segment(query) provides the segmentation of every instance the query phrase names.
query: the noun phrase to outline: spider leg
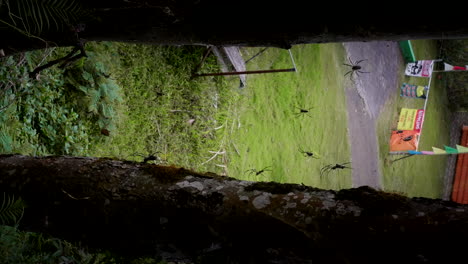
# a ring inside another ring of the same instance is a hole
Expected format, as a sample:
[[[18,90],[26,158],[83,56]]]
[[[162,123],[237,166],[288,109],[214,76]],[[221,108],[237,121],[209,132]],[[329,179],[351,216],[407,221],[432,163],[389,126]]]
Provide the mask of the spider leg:
[[[300,110],[302,112],[307,112],[315,108],[313,107],[309,108],[306,108],[294,107]]]
[[[321,170],[320,176],[320,180],[323,180],[324,176],[324,171]]]
[[[325,172],[330,170],[332,165],[333,164],[328,164],[330,165],[327,165],[321,168],[320,175],[321,173],[321,177],[323,177],[323,175]]]
[[[361,73],[371,73],[369,72],[364,72],[359,70],[358,72]]]
[[[313,117],[309,115],[311,114],[307,112],[300,112],[298,113],[294,113],[294,114],[296,117],[301,116],[307,116],[311,118]]]
[[[364,60],[360,60],[355,63],[356,64],[358,64],[363,61],[366,61],[368,59],[362,59]]]
[[[352,163],[350,162],[345,162],[347,163],[343,163],[339,165],[343,166],[343,170],[344,168],[351,169],[353,168],[349,166],[345,166]]]
[[[353,67],[353,65],[348,65],[350,64],[343,63],[343,65],[351,67]]]
[[[343,76],[345,76],[353,72],[352,70],[350,71],[349,71]]]
[[[322,175],[324,170],[325,170],[327,166],[323,166],[325,167],[322,167],[320,171],[320,175]]]
[[[248,175],[249,176],[257,171],[253,170],[255,169],[250,169],[248,170],[247,170],[243,173],[247,173],[248,172],[247,176]]]
[[[321,177],[322,180],[324,176],[326,180],[327,177],[328,178],[329,175],[332,170],[333,170],[332,167],[327,168],[324,172],[322,176],[321,174],[322,179]]]
[[[307,153],[300,148],[299,147],[299,151],[302,155],[303,154],[304,157],[307,157],[308,156]]]
[[[354,64],[349,56],[348,58],[349,60],[352,65],[355,65],[355,62]]]

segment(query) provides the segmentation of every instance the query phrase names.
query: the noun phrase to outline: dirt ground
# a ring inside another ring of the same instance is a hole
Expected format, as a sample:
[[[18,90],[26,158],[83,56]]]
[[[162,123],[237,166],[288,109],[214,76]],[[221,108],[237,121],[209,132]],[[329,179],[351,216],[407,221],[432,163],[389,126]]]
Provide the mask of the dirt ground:
[[[384,41],[378,41],[376,42],[349,42],[343,44],[345,48],[347,55],[354,62],[366,59],[358,65],[362,66],[362,70],[371,73],[363,73],[358,76],[354,75],[351,81],[348,77],[345,86],[346,92],[348,113],[350,142],[351,142],[353,187],[357,187],[366,185],[379,189],[382,187],[382,176],[379,165],[379,155],[378,142],[376,132],[376,120],[382,108],[393,93],[397,93],[399,71],[403,70],[404,61],[399,48],[398,42]]]

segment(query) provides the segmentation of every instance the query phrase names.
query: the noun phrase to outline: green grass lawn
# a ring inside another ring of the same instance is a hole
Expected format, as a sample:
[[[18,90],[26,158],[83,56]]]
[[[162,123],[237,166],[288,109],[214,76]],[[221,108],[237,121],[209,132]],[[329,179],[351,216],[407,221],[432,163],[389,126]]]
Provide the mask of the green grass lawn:
[[[238,119],[232,130],[229,152],[229,176],[250,180],[301,183],[315,187],[335,189],[351,187],[351,171],[347,170],[333,172],[321,180],[320,169],[327,164],[350,161],[350,148],[348,140],[346,104],[343,87],[343,74],[341,64],[345,56],[342,44],[320,44],[295,46],[292,51],[298,72],[274,73],[247,76],[247,86],[242,92],[242,103],[238,113]],[[249,70],[261,70],[293,68],[288,51],[271,48],[247,64]],[[242,50],[246,60],[257,53],[260,49],[251,48]],[[301,151],[312,152],[315,156],[307,157]],[[301,109],[310,111],[304,114],[298,114]],[[263,169],[263,173],[255,175]]]
[[[434,198],[440,198],[443,190],[443,179],[445,172],[446,160],[446,156],[415,156],[395,162],[391,161],[403,156],[389,154],[389,142],[391,130],[396,128],[399,113],[402,107],[423,109],[424,104],[424,100],[418,99],[405,98],[399,96],[399,87],[395,87],[395,95],[385,107],[379,117],[377,130],[379,143],[381,166],[383,174],[383,184],[384,190],[397,192],[414,197],[420,196]],[[429,98],[427,104],[426,113],[419,145],[419,150],[425,150],[432,151],[432,147],[442,147],[449,143],[449,117],[448,102],[443,84],[437,77],[438,73],[434,73],[431,83]],[[432,59],[437,59],[438,53],[438,49],[435,41],[421,40],[416,41],[412,41],[414,51],[417,60]],[[427,85],[429,80],[426,78],[420,78],[404,76],[404,69],[402,69],[399,84],[406,83],[421,85]]]

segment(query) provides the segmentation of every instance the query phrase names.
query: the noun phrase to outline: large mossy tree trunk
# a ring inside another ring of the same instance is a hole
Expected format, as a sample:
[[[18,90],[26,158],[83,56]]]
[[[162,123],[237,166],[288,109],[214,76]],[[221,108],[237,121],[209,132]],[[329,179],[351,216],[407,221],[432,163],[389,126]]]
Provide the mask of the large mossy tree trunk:
[[[396,4],[387,4],[384,8],[380,6],[365,5],[358,2],[341,3],[323,1],[318,5],[311,6],[308,1],[269,1],[263,5],[254,5],[247,1],[238,1],[231,3],[213,0],[178,0],[174,1],[160,0],[118,0],[106,1],[84,0],[20,0],[16,1],[0,1],[0,48],[8,55],[16,52],[58,45],[62,46],[75,45],[78,37],[90,41],[119,41],[165,45],[220,45],[289,47],[296,44],[359,41],[386,40],[464,38],[468,37],[468,21],[463,19],[455,22],[451,19],[443,19],[447,16],[456,17],[456,6],[444,14],[439,6],[434,6],[437,12],[432,14],[424,11],[419,3],[407,3],[403,6]],[[405,13],[410,9],[414,14]]]
[[[16,155],[2,155],[0,159],[0,191],[19,196],[28,204],[21,225],[25,229],[44,232],[73,241],[80,241],[86,245],[114,250],[128,255],[151,254],[168,260],[199,261],[225,263],[415,263],[427,261],[431,263],[446,263],[464,255],[460,242],[468,238],[468,207],[437,199],[409,198],[364,187],[339,191],[323,190],[302,185],[241,181],[231,178],[199,173],[180,168],[97,158],[63,157],[32,157]]]

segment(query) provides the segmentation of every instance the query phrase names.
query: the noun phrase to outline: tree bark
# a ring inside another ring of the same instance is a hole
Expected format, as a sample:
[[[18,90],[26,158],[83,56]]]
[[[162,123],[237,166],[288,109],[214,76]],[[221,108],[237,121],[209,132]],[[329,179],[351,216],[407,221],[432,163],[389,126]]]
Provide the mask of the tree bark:
[[[386,6],[384,12],[382,7],[363,6],[355,2],[344,3],[324,2],[312,9],[307,1],[289,2],[270,1],[266,4],[254,6],[246,1],[238,1],[229,4],[213,0],[178,0],[174,1],[160,0],[116,0],[112,1],[64,0],[79,4],[79,8],[71,9],[69,14],[63,11],[60,17],[54,17],[52,12],[43,12],[33,9],[35,16],[29,16],[27,29],[20,23],[14,23],[12,19],[21,15],[21,6],[15,10],[15,5],[0,4],[0,35],[0,48],[8,55],[16,52],[47,47],[45,45],[74,46],[78,37],[91,41],[118,41],[164,45],[207,45],[264,46],[288,48],[292,45],[312,43],[387,40],[463,38],[468,37],[468,21],[462,20],[454,23],[452,19],[444,19],[445,15],[456,16],[453,9],[448,13],[444,14],[438,5],[434,16],[426,10],[425,16],[420,4],[405,3],[405,6]],[[419,10],[422,16],[404,17],[406,10]],[[54,19],[62,23],[63,27],[55,26],[44,22]],[[42,25],[41,30],[33,30],[35,25]],[[45,6],[35,7],[46,9],[48,1],[43,0]],[[18,0],[18,3],[27,3],[29,0]],[[42,41],[32,36],[41,37]],[[64,16],[71,19],[60,19]],[[29,36],[24,31],[30,32]]]
[[[198,173],[181,168],[98,158],[70,157],[32,157],[17,155],[1,155],[0,160],[0,191],[24,199],[27,205],[21,226],[29,230],[46,232],[59,237],[81,242],[88,246],[112,249],[127,255],[150,254],[159,256],[167,260],[206,263],[415,263],[423,262],[436,263],[449,263],[465,256],[460,242],[468,238],[468,207],[454,203],[435,199],[409,198],[364,187],[338,191],[324,190],[302,185],[241,181],[208,173]]]

